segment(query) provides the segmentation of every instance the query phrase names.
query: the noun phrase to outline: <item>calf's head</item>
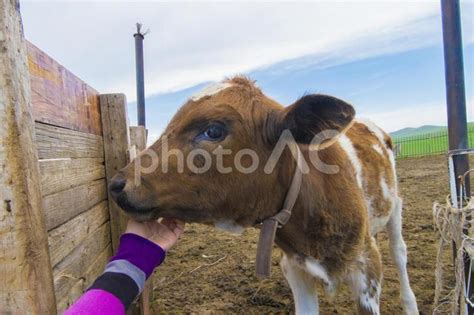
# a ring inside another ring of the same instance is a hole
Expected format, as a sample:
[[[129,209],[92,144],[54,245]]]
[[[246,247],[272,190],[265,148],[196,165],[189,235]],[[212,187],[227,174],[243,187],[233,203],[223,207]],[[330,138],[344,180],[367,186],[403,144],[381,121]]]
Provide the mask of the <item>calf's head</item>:
[[[265,95],[250,81],[240,76],[209,87],[186,102],[173,118],[160,138],[114,177],[109,187],[112,197],[129,215],[139,220],[148,220],[160,217],[174,217],[185,221],[239,227],[250,226],[276,213],[283,202],[295,167],[295,161],[289,149],[284,149],[273,169],[266,168],[270,157],[283,132],[287,129],[294,138],[288,138],[303,146],[308,145],[314,136],[327,129],[342,130],[352,121],[354,114],[352,106],[338,99],[323,95],[307,95],[285,108]]]

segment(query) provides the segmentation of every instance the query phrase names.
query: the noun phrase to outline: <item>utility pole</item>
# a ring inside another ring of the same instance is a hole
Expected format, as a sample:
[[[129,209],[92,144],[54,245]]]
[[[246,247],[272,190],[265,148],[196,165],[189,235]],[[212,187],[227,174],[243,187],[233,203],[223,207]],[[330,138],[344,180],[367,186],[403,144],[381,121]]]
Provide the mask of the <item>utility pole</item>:
[[[146,127],[145,97],[144,84],[144,63],[143,44],[144,38],[147,32],[143,33],[141,31],[142,24],[136,23],[137,31],[134,35],[135,41],[135,47],[136,69],[136,81],[137,103],[137,117],[138,125]]]

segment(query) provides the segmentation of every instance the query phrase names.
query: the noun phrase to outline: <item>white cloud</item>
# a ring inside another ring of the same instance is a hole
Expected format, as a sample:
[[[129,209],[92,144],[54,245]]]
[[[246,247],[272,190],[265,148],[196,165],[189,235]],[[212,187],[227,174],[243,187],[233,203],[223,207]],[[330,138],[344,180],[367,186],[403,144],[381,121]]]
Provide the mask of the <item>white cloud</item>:
[[[93,86],[103,92],[125,92],[130,100],[135,100],[134,48],[132,36],[135,22],[139,21],[152,31],[145,39],[146,95],[179,90],[205,81],[216,80],[232,74],[245,72],[284,60],[316,53],[321,63],[329,58],[334,62],[340,62],[411,49],[438,41],[442,37],[439,29],[433,29],[433,19],[438,18],[439,5],[437,1],[325,1],[297,3],[266,2],[198,3],[183,2],[175,3],[147,2],[34,2],[22,2],[22,7],[26,36],[41,48]]]

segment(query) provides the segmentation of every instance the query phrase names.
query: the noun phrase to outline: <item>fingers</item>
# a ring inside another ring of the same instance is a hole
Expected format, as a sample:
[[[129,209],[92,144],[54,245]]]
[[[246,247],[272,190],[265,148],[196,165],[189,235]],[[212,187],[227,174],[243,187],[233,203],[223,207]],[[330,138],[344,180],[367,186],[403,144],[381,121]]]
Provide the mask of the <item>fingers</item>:
[[[170,218],[164,218],[159,222],[163,225],[167,227],[171,230],[175,230],[174,229],[176,226],[176,221],[174,219]]]
[[[185,223],[182,221],[177,219],[169,218],[163,218],[160,223],[165,226],[167,227],[178,237],[181,235],[184,230]]]
[[[175,220],[176,224],[176,228],[174,229],[174,233],[179,237],[184,231],[185,223],[184,221],[178,220],[177,219]]]
[[[177,219],[175,219],[176,224],[177,228],[181,229],[179,230],[184,230],[185,224],[185,222]]]
[[[183,232],[185,223],[179,220],[171,218],[163,218],[160,222],[159,220],[144,222],[140,222],[130,219],[127,224],[126,233],[131,233],[136,234],[145,238],[155,243],[163,248],[167,250],[174,245],[180,236]]]

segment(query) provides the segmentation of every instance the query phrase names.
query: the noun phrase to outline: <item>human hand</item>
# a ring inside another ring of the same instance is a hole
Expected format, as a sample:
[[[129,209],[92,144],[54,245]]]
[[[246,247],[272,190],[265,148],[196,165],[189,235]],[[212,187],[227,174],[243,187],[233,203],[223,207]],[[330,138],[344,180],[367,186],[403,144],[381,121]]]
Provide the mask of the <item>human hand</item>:
[[[132,219],[129,219],[125,233],[132,233],[138,235],[151,241],[158,245],[165,250],[169,250],[177,241],[181,234],[183,233],[185,224],[184,222],[176,219],[167,218],[163,218],[160,222],[158,220],[154,221],[143,222],[139,222]]]

